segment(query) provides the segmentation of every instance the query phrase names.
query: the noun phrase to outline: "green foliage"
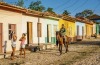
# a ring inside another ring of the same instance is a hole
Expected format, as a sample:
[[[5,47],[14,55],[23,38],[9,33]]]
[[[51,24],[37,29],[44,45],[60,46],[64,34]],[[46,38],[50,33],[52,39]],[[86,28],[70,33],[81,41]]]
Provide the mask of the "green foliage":
[[[28,8],[33,10],[40,11],[41,11],[41,12],[45,10],[45,7],[41,5],[41,1],[37,1],[35,2],[31,2]]]
[[[76,13],[75,17],[87,17],[93,15],[93,11],[91,10],[84,10],[84,11],[77,13]]]
[[[16,4],[17,6],[24,7],[24,0],[18,0],[18,2]]]
[[[78,12],[80,13],[76,13],[75,17],[84,17],[82,13]]]
[[[46,12],[55,13],[53,10],[54,9],[49,7],[46,11]]]
[[[69,15],[70,14],[67,10],[63,10],[65,11],[61,14],[64,15]]]

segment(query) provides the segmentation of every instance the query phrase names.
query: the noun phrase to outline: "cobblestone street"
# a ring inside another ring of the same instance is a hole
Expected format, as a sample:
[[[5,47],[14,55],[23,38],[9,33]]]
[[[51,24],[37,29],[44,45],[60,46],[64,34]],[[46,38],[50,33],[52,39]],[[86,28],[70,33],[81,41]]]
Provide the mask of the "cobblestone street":
[[[32,53],[27,54],[25,59],[23,58],[17,58],[13,60],[10,60],[10,58],[5,59],[1,59],[0,61],[0,65],[100,65],[100,41],[80,41],[80,42],[72,44],[69,45],[69,50],[66,54],[65,51],[64,47],[63,49],[63,53],[61,56],[59,53],[58,48],[51,49],[40,51],[34,52],[30,52]]]

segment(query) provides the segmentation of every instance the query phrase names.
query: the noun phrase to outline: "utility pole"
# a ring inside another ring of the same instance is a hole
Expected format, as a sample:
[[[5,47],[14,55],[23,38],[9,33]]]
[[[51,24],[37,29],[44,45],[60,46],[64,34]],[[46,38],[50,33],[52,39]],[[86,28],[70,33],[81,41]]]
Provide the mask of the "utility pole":
[[[39,33],[39,28],[40,18],[38,18],[38,31],[37,29],[38,35],[38,42],[39,52],[40,50],[40,41],[39,36],[40,38]]]

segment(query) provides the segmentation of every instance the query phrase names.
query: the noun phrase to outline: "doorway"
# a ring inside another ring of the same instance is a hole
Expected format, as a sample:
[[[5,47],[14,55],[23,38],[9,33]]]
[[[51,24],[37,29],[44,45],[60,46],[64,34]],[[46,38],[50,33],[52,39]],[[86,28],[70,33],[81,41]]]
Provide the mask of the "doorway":
[[[51,25],[49,23],[47,26],[47,43],[51,42]]]
[[[33,43],[33,33],[32,30],[33,32],[32,26],[32,22],[27,22],[27,42],[28,44]]]
[[[84,37],[84,27],[82,25],[82,40]]]
[[[2,32],[3,28],[2,27],[2,23],[0,23],[0,54],[2,51],[2,34],[3,36]]]

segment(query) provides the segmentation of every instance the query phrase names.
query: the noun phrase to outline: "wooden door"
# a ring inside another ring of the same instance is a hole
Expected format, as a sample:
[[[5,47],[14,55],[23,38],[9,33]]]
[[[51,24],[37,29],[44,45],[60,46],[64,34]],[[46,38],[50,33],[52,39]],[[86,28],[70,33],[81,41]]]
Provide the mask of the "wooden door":
[[[0,23],[0,54],[2,51],[2,23]]]
[[[33,43],[33,33],[32,30],[33,32],[32,26],[32,22],[27,22],[27,40],[28,44]]]
[[[51,25],[47,25],[47,41],[48,43],[51,42]]]
[[[77,36],[79,36],[79,26],[77,24]]]
[[[84,36],[84,27],[82,25],[82,39]]]
[[[37,23],[37,37],[42,37],[42,27],[41,23]]]
[[[88,26],[86,24],[86,36],[88,35],[89,29],[88,31]]]

